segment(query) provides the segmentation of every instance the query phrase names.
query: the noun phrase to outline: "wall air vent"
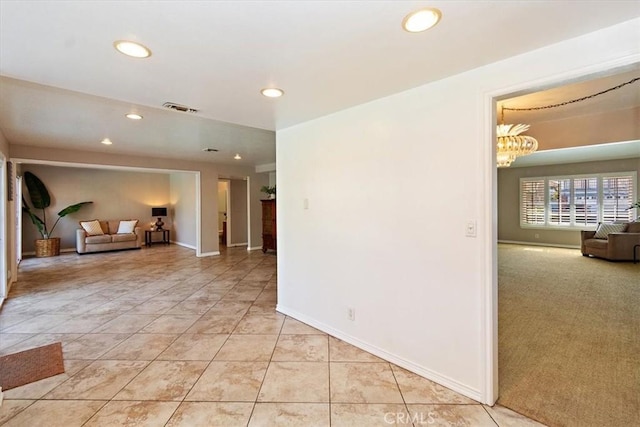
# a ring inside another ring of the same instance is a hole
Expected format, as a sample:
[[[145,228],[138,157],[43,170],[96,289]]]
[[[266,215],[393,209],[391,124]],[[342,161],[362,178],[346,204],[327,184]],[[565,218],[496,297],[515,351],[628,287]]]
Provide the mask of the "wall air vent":
[[[204,152],[217,152],[220,150],[213,148],[205,148],[201,150]]]
[[[163,107],[174,110],[189,113],[196,113],[199,111],[198,110],[187,106],[171,102],[164,102]]]

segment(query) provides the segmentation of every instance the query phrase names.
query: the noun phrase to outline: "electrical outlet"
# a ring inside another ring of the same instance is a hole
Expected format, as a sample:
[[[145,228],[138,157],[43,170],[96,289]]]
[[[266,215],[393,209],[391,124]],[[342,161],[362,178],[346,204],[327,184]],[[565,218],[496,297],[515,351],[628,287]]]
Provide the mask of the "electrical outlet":
[[[308,198],[304,198],[303,201],[303,209],[308,210],[309,208],[309,202]]]
[[[468,221],[466,225],[466,236],[469,237],[476,237],[477,235],[477,230],[476,221]]]
[[[534,238],[539,239],[539,237],[540,237],[538,233],[536,233],[535,235],[534,233]]]
[[[348,319],[351,321],[355,321],[355,309],[351,307],[349,307],[347,311]]]

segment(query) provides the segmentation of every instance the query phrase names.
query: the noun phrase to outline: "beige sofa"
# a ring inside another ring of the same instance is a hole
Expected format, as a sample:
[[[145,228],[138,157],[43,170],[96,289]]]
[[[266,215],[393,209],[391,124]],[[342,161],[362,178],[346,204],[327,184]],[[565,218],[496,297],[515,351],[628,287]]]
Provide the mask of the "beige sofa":
[[[581,231],[581,251],[584,256],[592,256],[613,261],[629,261],[634,260],[634,245],[640,245],[640,221],[627,223],[623,231],[610,233],[604,238],[595,238],[596,231]],[[636,249],[637,253],[640,254],[640,250]]]
[[[118,233],[120,225],[120,220],[98,220],[102,234],[94,231],[90,233],[84,228],[78,229],[76,233],[76,249],[79,254],[118,250],[127,249],[139,249],[142,245],[142,236],[143,232],[141,228],[137,226],[134,227],[133,232]],[[122,220],[128,222],[133,220]],[[94,221],[83,221],[85,223]]]

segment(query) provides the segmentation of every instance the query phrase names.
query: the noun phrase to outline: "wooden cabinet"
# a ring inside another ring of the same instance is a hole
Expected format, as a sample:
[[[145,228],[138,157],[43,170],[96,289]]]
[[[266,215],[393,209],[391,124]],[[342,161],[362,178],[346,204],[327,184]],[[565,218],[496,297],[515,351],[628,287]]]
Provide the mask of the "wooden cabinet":
[[[268,249],[277,250],[277,241],[276,218],[276,199],[268,199],[266,200],[261,200],[262,204],[262,235],[263,243],[262,250],[264,254]]]

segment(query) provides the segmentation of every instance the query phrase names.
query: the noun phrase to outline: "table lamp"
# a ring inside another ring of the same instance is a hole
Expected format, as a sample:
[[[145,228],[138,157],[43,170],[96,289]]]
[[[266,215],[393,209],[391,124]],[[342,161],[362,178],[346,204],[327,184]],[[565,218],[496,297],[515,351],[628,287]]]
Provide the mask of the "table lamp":
[[[158,207],[156,208],[152,208],[152,216],[157,217],[159,218],[155,224],[157,232],[158,231],[163,230],[164,223],[161,218],[162,217],[166,217],[167,215],[167,208],[165,207]]]

